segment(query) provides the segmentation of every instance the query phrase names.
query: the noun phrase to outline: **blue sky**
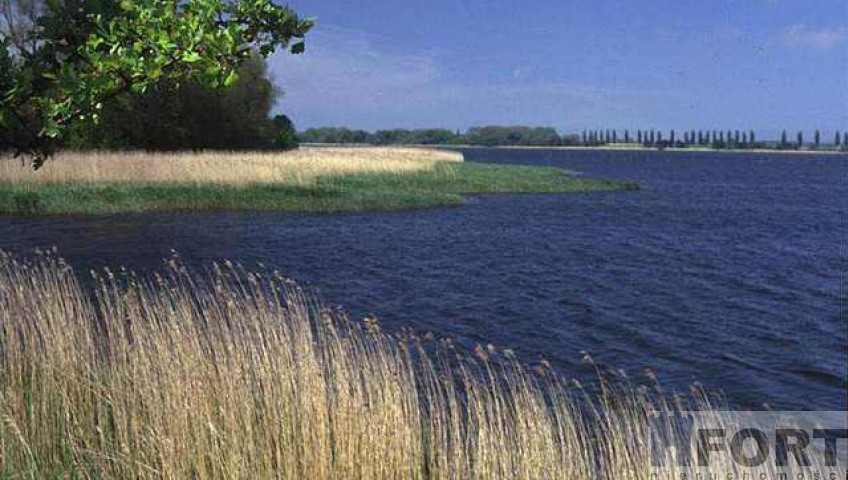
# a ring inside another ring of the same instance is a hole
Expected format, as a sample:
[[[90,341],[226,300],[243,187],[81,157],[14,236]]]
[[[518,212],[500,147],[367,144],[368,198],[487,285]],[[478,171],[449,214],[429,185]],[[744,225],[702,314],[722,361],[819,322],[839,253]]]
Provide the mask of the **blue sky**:
[[[300,13],[318,18],[318,24],[308,39],[307,53],[300,57],[278,54],[271,59],[272,75],[285,94],[277,109],[292,116],[299,128],[336,125],[367,129],[441,127],[460,129],[483,124],[551,125],[562,131],[602,128],[753,129],[770,136],[782,129],[848,129],[848,0],[292,0],[288,3]]]

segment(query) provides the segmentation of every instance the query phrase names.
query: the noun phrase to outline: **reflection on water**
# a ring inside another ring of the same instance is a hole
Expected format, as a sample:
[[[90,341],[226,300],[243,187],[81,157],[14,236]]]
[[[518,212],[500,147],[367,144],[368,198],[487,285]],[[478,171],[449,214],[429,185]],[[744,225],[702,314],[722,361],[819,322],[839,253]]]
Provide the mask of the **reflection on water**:
[[[321,216],[223,213],[33,219],[0,219],[0,248],[19,253],[54,245],[78,269],[120,265],[141,270],[157,269],[174,250],[193,266],[227,258],[275,267],[315,289],[326,302],[340,304],[357,316],[374,312],[388,328],[412,327],[452,336],[469,343],[484,341],[514,348],[528,360],[543,356],[560,368],[580,375],[579,351],[590,351],[596,360],[638,376],[646,367],[656,372],[665,387],[683,390],[696,379],[710,387],[724,389],[736,405],[755,407],[767,402],[778,408],[845,409],[848,368],[848,320],[846,316],[848,157],[709,154],[479,150],[465,151],[469,161],[553,165],[594,177],[641,182],[643,191],[561,195],[488,196],[472,198],[467,208],[392,213]]]

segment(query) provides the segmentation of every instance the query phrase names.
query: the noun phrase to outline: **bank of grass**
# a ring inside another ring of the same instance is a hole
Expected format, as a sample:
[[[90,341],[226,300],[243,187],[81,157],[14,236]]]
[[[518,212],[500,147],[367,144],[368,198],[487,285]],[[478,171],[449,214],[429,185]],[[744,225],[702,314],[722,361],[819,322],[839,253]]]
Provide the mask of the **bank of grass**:
[[[460,154],[422,149],[320,149],[306,149],[293,158],[289,154],[240,157],[239,155],[198,157],[187,154],[176,158],[134,155],[125,160],[117,156],[92,158],[88,164],[83,156],[61,159],[45,167],[45,174],[26,172],[8,162],[0,169],[0,213],[15,215],[100,214],[137,212],[250,210],[310,213],[326,213],[423,208],[464,204],[463,195],[493,193],[565,193],[638,188],[634,185],[591,180],[570,175],[556,168],[463,163]]]
[[[469,479],[491,480],[683,478],[673,450],[667,450],[665,475],[652,477],[652,438],[652,413],[714,407],[700,389],[694,397],[667,401],[656,392],[638,389],[607,379],[595,391],[555,374],[543,361],[532,369],[520,363],[512,352],[487,345],[463,354],[452,342],[409,333],[385,334],[374,319],[355,324],[335,310],[321,309],[288,280],[272,272],[248,273],[225,263],[201,279],[175,263],[170,271],[147,282],[124,272],[105,271],[94,278],[96,295],[81,287],[71,268],[51,255],[23,263],[0,253],[0,478],[40,479],[67,478],[118,479],[383,479],[390,480]],[[742,479],[740,467],[723,455],[710,467]],[[778,478],[770,461],[747,471],[750,478]],[[718,425],[733,431],[719,410],[714,412]],[[677,432],[669,427],[666,440],[675,446]]]

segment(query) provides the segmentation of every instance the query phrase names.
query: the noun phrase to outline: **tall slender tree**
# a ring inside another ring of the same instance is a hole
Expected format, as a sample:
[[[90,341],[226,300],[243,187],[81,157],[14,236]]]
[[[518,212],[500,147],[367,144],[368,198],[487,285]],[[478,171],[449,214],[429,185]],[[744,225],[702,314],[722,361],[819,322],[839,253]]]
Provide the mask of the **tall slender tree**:
[[[839,131],[836,131],[834,139],[834,146],[836,147],[840,147],[841,145],[841,136]]]
[[[624,142],[626,143],[630,143],[630,134],[629,130],[626,129],[624,132]]]
[[[781,136],[780,146],[784,147],[788,144],[788,140],[787,131],[785,130],[783,130]]]
[[[817,128],[814,133],[814,144],[817,149],[820,145],[821,141],[821,134],[819,130]]]
[[[799,149],[803,147],[804,144],[803,133],[802,131],[799,131],[797,135],[797,146]]]

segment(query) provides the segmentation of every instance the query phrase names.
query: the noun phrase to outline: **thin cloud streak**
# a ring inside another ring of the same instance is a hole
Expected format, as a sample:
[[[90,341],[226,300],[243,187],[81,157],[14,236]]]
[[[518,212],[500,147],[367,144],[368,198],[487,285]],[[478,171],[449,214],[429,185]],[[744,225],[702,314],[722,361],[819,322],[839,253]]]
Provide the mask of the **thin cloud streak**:
[[[438,55],[430,53],[391,53],[380,47],[389,43],[380,38],[326,25],[314,35],[305,55],[296,57],[281,55],[271,58],[270,66],[275,82],[287,93],[278,108],[292,116],[300,128],[333,125],[343,125],[364,129],[433,127],[464,128],[475,125],[495,123],[550,125],[562,128],[574,128],[600,113],[613,117],[628,118],[650,109],[655,105],[681,101],[673,92],[603,88],[567,79],[531,78],[526,69],[518,69],[507,77],[470,84],[456,80],[439,62]]]
[[[828,50],[832,49],[847,41],[848,41],[848,28],[844,27],[840,28],[828,27],[817,29],[812,29],[804,24],[796,24],[789,27],[782,33],[781,38],[784,44],[795,47],[808,47],[817,49]]]

